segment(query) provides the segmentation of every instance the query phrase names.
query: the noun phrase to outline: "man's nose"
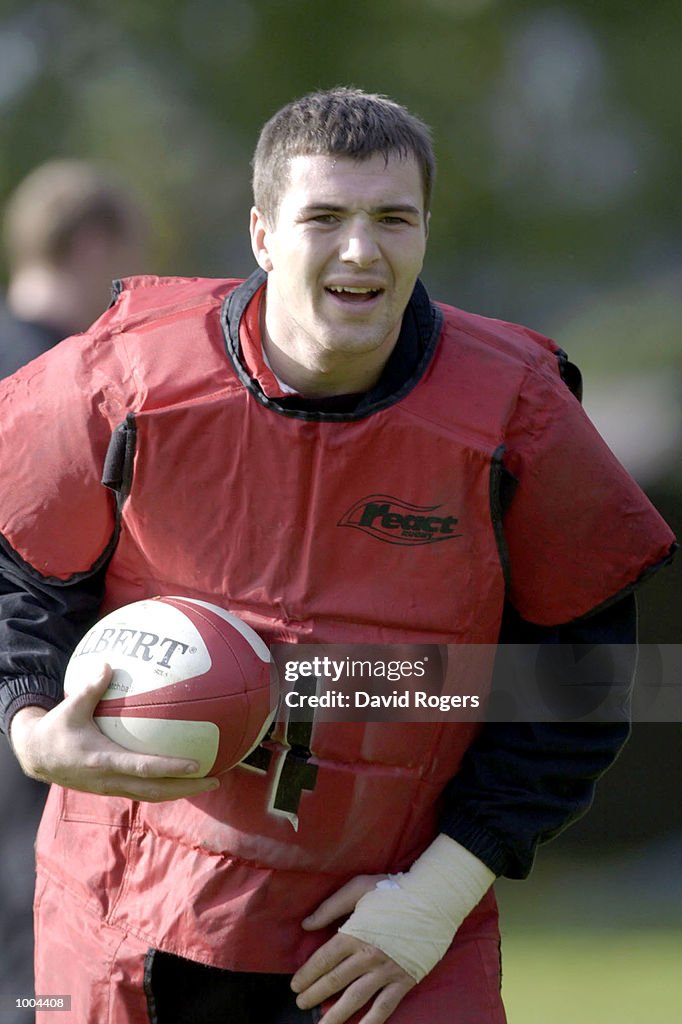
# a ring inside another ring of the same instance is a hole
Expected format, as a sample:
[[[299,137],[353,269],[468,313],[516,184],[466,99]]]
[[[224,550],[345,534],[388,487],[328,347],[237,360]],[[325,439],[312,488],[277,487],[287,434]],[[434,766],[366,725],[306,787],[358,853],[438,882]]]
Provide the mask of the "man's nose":
[[[341,245],[340,256],[341,261],[345,263],[352,263],[363,267],[371,265],[380,258],[380,250],[375,235],[373,224],[358,219],[350,222],[346,231]]]

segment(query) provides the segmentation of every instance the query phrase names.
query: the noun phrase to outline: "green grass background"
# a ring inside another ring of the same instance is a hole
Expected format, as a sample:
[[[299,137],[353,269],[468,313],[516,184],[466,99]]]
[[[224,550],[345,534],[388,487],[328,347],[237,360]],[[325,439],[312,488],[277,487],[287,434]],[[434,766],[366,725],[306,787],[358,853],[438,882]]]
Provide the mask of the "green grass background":
[[[503,995],[510,1024],[682,1024],[682,908],[679,897],[681,866],[670,871],[644,854],[624,860],[609,859],[552,861],[545,869],[538,865],[528,881],[497,883],[501,915],[503,983]]]
[[[503,995],[510,1024],[624,1024],[675,1024],[682,1019],[682,961],[679,932],[632,928],[615,930],[555,928],[529,931],[518,930],[506,938],[503,949]]]

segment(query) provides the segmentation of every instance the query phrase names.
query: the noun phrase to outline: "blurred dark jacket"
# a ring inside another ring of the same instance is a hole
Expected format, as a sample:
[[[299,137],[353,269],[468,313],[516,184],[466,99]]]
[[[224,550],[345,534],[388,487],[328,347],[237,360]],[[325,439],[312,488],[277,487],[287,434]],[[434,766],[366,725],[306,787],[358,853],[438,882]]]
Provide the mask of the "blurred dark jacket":
[[[45,324],[30,322],[18,319],[8,308],[4,301],[0,299],[0,379],[11,375],[19,368],[51,348],[65,336],[58,329]]]

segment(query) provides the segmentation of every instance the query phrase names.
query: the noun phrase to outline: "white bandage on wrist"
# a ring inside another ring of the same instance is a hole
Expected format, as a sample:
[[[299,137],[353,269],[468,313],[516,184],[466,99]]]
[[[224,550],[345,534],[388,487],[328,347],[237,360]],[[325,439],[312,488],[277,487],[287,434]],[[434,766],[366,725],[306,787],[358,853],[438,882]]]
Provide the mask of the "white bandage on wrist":
[[[480,901],[494,880],[495,874],[476,857],[454,840],[441,833],[405,874],[391,876],[359,900],[353,913],[340,930],[380,949],[399,964],[415,981],[420,981],[445,954],[462,922]]]

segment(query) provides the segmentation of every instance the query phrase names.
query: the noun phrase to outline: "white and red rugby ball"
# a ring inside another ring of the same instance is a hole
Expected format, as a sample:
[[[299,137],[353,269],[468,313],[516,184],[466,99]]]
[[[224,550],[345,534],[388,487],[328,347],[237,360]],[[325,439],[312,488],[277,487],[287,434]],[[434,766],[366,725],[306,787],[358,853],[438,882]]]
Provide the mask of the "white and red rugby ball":
[[[188,597],[157,597],[128,604],[105,616],[83,637],[71,656],[63,682],[67,696],[89,681],[105,660],[113,669],[111,683],[94,711],[94,720],[104,734],[123,747],[141,753],[166,755],[197,760],[199,767],[196,776],[220,774],[235,766],[258,745],[274,717],[277,701],[269,649],[257,633],[236,616],[215,605]]]

